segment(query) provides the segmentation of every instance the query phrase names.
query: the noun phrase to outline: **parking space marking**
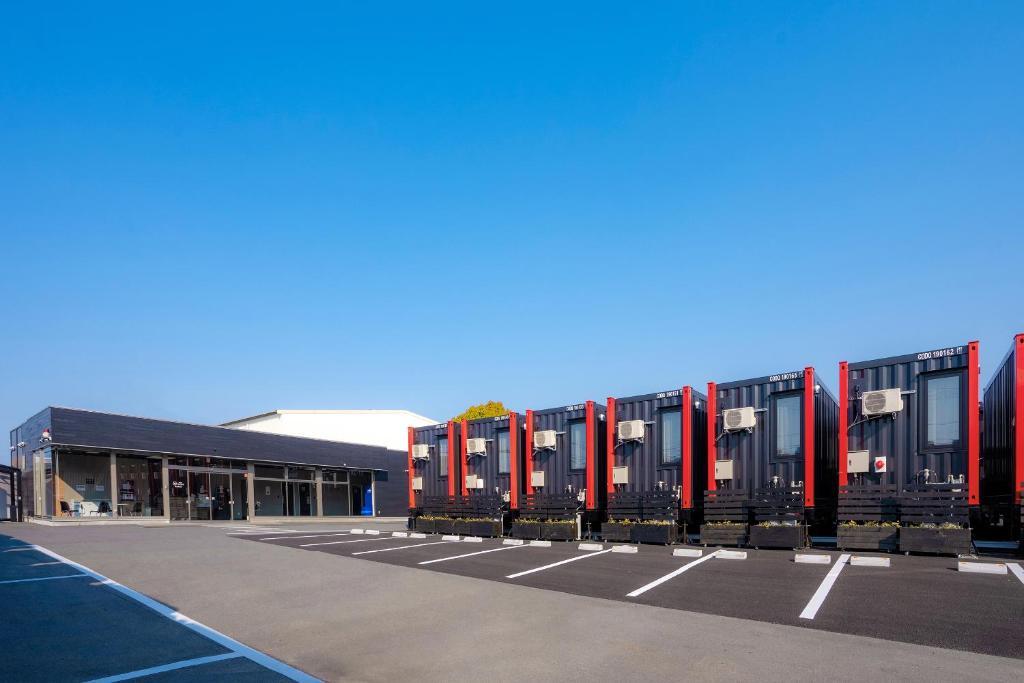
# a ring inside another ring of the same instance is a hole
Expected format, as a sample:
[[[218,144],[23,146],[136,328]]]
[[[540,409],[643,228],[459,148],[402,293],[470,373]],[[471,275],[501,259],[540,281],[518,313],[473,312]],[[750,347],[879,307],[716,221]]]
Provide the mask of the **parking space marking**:
[[[575,557],[521,572],[506,576],[506,578],[511,579],[557,567],[565,564],[595,557],[603,554],[612,552],[612,548],[600,551],[591,552]]]
[[[166,618],[205,637],[221,646],[289,679],[302,683],[320,683],[317,679],[266,654],[252,648],[173,609],[145,595],[123,585],[83,565],[73,561],[39,545],[32,545],[28,547],[61,562],[91,577],[111,589],[145,606]]]
[[[316,534],[297,536],[277,536],[257,539],[260,541],[295,540],[300,539],[343,536],[351,535],[346,532],[344,533],[332,533]]]
[[[1015,563],[1007,563],[1007,568],[1019,579],[1022,584],[1024,584],[1024,571],[1019,564]]]
[[[397,540],[392,537],[375,537],[373,538],[362,538],[353,540],[337,541],[302,544],[298,546],[303,548],[307,547],[311,547],[331,545],[378,541],[391,540]]]
[[[352,553],[353,556],[376,553],[387,552],[405,549],[443,544],[453,543],[455,541],[439,541],[435,542],[423,543],[395,547],[378,549],[366,551],[363,551]]]
[[[627,597],[636,597],[662,584],[700,564],[717,556],[717,550],[705,556],[688,563],[677,569],[627,594]]]
[[[839,575],[848,562],[850,555],[844,553],[838,557],[835,564],[830,570],[804,609],[798,617],[804,619],[813,620]]]
[[[463,554],[442,558],[419,562],[420,565],[425,565],[463,558],[490,553],[495,552],[515,549],[528,547],[530,546],[504,546],[497,548]]]
[[[87,574],[80,573],[76,574],[33,578],[5,580],[0,581],[0,584],[7,584],[31,582],[43,581],[61,579],[76,578],[89,576]]]
[[[242,657],[241,653],[233,652],[196,658],[148,668],[87,681],[86,683],[111,683],[149,676],[165,672],[191,667]]]

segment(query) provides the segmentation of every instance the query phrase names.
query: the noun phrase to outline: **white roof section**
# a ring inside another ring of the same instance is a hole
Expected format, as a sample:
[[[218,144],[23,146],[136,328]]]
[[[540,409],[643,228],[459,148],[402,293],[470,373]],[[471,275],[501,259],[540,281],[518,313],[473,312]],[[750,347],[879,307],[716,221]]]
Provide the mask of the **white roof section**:
[[[375,445],[397,450],[406,450],[408,442],[407,428],[437,424],[437,420],[402,409],[349,409],[345,410],[313,409],[302,410],[280,409],[223,423],[223,427],[362,444]]]

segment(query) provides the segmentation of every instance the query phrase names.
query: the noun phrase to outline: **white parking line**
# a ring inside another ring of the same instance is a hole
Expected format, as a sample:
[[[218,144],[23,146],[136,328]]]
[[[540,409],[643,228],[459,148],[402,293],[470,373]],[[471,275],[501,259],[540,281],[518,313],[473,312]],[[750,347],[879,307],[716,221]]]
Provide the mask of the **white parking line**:
[[[442,558],[419,562],[420,565],[425,565],[452,560],[501,551],[529,547],[524,545],[522,546],[504,546],[497,548],[463,554]]]
[[[662,584],[700,564],[717,556],[717,551],[688,563],[670,573],[655,580],[627,594],[627,597],[636,597]]]
[[[611,548],[602,551],[590,552],[582,555],[557,562],[532,569],[506,576],[509,579],[515,578],[552,568],[576,561],[592,558],[603,554],[612,552]]]
[[[241,653],[233,652],[223,654],[196,658],[148,668],[87,681],[86,683],[111,683],[154,675],[159,673],[197,666],[220,661],[242,657]]]
[[[290,540],[313,538],[345,536],[350,535],[346,532],[344,533],[330,533],[295,536],[277,536],[257,539],[260,541],[267,541]]]
[[[297,547],[310,547],[332,545],[352,543],[370,542],[374,541],[397,540],[392,537],[374,537],[372,538],[361,538],[353,540],[337,541],[301,544]]]
[[[436,542],[422,543],[396,547],[379,549],[352,553],[353,556],[359,555],[392,551],[433,545],[453,543],[455,541],[438,541]]]
[[[1019,564],[1015,563],[1007,563],[1007,568],[1024,584],[1024,571]]]
[[[62,562],[90,576],[111,589],[151,609],[157,613],[258,664],[281,675],[301,683],[320,683],[317,679],[261,652],[245,645],[145,595],[123,585],[78,563],[68,559],[42,546],[32,545],[32,549]]]
[[[7,584],[31,582],[43,581],[72,578],[87,577],[87,574],[80,573],[76,574],[45,577],[31,578],[0,581],[0,584]]]
[[[837,559],[835,564],[830,570],[814,594],[809,602],[799,616],[799,618],[804,619],[813,620],[836,580],[850,558],[850,554],[842,554]]]

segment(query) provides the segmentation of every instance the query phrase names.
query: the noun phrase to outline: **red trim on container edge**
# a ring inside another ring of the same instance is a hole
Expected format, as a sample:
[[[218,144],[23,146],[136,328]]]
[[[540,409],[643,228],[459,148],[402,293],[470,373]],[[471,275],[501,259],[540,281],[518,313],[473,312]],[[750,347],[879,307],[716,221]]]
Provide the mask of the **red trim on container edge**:
[[[527,409],[525,419],[526,427],[526,443],[524,444],[525,452],[524,493],[528,495],[533,493],[532,481],[533,465],[533,410]]]
[[[607,413],[606,417],[607,425],[607,441],[606,492],[610,494],[614,493],[613,472],[615,464],[615,448],[616,438],[615,434],[616,424],[616,399],[612,397],[607,397]]]
[[[681,481],[682,494],[680,498],[680,504],[683,509],[689,509],[693,508],[692,453],[692,416],[693,408],[691,387],[687,385],[682,388],[682,408],[681,417],[682,421],[681,436],[682,441],[681,448]]]
[[[458,459],[452,457],[454,449],[457,445],[454,432],[454,421],[448,421],[448,438],[447,442],[448,450],[448,495],[454,497],[455,495],[455,480],[458,476]]]
[[[838,441],[838,486],[847,486],[848,468],[848,450],[849,446],[847,433],[848,427],[848,361],[840,361],[839,366],[839,388]]]
[[[968,345],[968,359],[969,363],[968,378],[968,480],[969,504],[977,505],[979,501],[980,460],[979,405],[979,377],[980,371],[978,354],[979,346],[979,341],[970,341]]]
[[[805,508],[814,508],[815,449],[814,438],[815,433],[814,412],[814,402],[815,390],[814,371],[812,367],[806,367],[804,371],[804,502]]]
[[[1024,334],[1018,334],[1015,338],[1016,347],[1015,352],[1015,422],[1016,428],[1015,433],[1014,456],[1015,466],[1013,470],[1014,480],[1015,502],[1020,505],[1024,499],[1024,487],[1021,482],[1024,478]]]
[[[461,449],[460,460],[462,464],[462,473],[460,477],[461,487],[461,496],[468,496],[468,491],[466,487],[466,478],[469,469],[468,464],[467,439],[468,435],[468,421],[465,419],[461,421],[460,448]]]
[[[587,481],[586,496],[586,506],[589,511],[595,509],[596,487],[597,482],[595,457],[594,448],[595,429],[594,410],[594,401],[586,401],[586,427],[587,431],[586,452]]]
[[[412,454],[414,442],[414,428],[410,426],[408,429],[408,494],[409,509],[415,509],[415,493],[413,489],[413,481],[414,471]]]
[[[712,491],[716,490],[715,469],[715,462],[717,458],[716,435],[716,415],[717,405],[716,386],[715,382],[708,382],[707,401],[708,422],[707,439],[707,490]]]
[[[519,488],[518,458],[519,460],[518,434],[517,413],[511,412],[508,417],[509,421],[510,479],[510,509],[514,510],[518,509]]]

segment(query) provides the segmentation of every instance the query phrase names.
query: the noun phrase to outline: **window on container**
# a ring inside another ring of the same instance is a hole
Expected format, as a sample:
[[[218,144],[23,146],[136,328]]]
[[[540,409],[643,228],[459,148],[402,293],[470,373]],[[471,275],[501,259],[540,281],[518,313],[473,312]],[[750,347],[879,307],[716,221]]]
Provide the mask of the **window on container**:
[[[961,433],[961,375],[959,373],[932,376],[925,378],[925,424],[926,448],[939,448],[959,445]]]
[[[437,444],[439,456],[439,464],[440,472],[439,476],[444,477],[448,475],[448,440],[445,436],[438,439]]]
[[[570,455],[570,470],[586,470],[586,423],[582,421],[570,423],[569,427]]]
[[[658,421],[659,447],[660,454],[659,459],[661,465],[676,464],[681,461],[681,410],[667,410],[659,412]]]
[[[798,394],[791,394],[774,398],[774,412],[773,419],[774,425],[775,457],[782,458],[799,456],[801,445],[801,411],[802,397]]]
[[[498,453],[498,474],[506,474],[510,472],[510,442],[509,431],[505,430],[497,431]]]

